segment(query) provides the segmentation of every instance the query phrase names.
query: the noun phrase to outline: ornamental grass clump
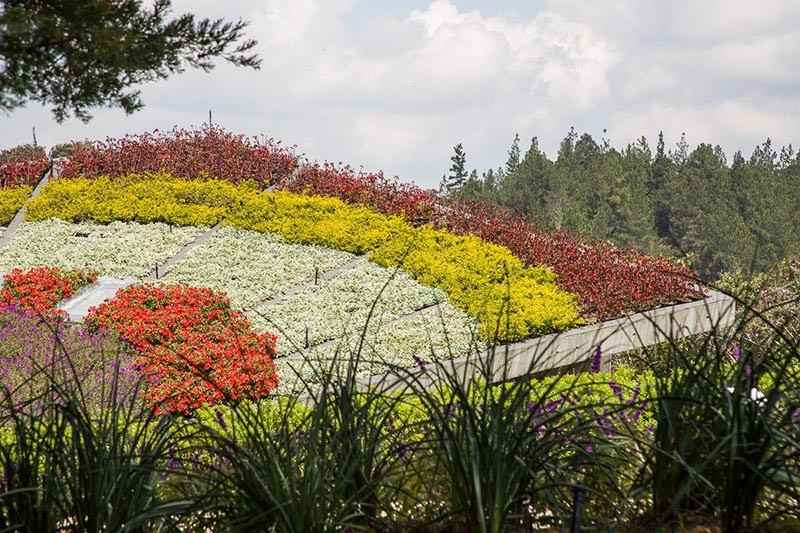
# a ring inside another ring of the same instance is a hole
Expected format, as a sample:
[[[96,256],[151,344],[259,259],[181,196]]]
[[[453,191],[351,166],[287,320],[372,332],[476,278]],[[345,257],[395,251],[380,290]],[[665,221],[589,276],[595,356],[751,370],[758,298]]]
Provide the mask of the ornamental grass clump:
[[[394,437],[389,431],[393,410],[402,400],[373,390],[363,390],[356,378],[362,358],[358,348],[353,352],[340,352],[337,358],[317,366],[317,379],[302,382],[307,395],[299,402],[295,399],[278,404],[278,410],[253,408],[245,404],[227,410],[227,415],[211,423],[200,421],[200,433],[210,442],[207,457],[214,458],[206,467],[210,474],[196,479],[190,490],[203,494],[199,502],[200,526],[213,529],[252,530],[267,524],[275,531],[334,531],[351,530],[384,531],[394,529],[390,515],[392,502],[406,491],[403,462],[393,446]]]
[[[87,357],[85,344],[76,345],[69,332],[53,330],[54,340],[49,360],[33,360],[25,369],[27,376],[20,387],[3,382],[0,392],[0,528],[4,531],[115,531],[157,528],[160,521],[187,508],[188,502],[165,498],[159,491],[158,482],[168,474],[168,444],[180,436],[177,421],[166,418],[156,419],[153,410],[145,407],[139,396],[146,385],[138,371],[135,375],[129,373],[129,354],[118,344],[113,347],[91,345]],[[87,359],[94,363],[88,374],[84,365]]]
[[[612,517],[630,511],[622,502],[633,493],[640,456],[634,451],[651,429],[645,399],[639,397],[643,383],[623,374],[616,377],[606,374],[577,376],[561,375],[540,380],[529,377],[504,382],[505,350],[499,346],[483,358],[467,359],[461,367],[420,361],[418,372],[406,374],[411,398],[422,416],[415,419],[421,436],[411,441],[409,456],[416,482],[414,491],[420,497],[427,520],[460,530],[494,532],[527,531],[532,528],[568,524],[574,489],[585,491],[587,504],[585,523],[608,528]],[[434,502],[445,502],[441,508]]]
[[[657,426],[648,460],[653,499],[652,520],[670,524],[694,515],[717,516],[726,532],[778,519],[797,519],[798,481],[800,462],[800,416],[800,372],[797,340],[784,325],[771,323],[766,316],[739,300],[745,310],[731,329],[716,328],[696,342],[669,342],[667,370],[656,373],[655,381]],[[767,342],[749,342],[753,326],[772,330]]]

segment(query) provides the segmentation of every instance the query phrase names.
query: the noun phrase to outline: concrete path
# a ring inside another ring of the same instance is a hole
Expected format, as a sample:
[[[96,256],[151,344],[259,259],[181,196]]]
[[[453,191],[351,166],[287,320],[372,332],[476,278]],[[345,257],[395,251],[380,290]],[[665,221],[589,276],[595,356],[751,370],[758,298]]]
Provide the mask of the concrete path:
[[[206,242],[221,227],[221,223],[217,223],[217,224],[195,240],[187,245],[176,254],[170,258],[164,263],[155,267],[144,281],[155,281],[167,274],[170,268],[184,257],[192,249]]]

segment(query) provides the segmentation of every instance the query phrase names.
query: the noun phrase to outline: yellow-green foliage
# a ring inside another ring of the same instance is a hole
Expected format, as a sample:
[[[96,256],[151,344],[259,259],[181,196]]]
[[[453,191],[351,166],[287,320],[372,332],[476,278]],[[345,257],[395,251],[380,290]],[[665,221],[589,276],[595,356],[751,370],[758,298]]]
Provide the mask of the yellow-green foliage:
[[[474,236],[461,236],[428,227],[415,228],[400,218],[381,214],[362,206],[352,206],[336,198],[300,195],[286,192],[260,193],[251,185],[235,186],[223,181],[185,181],[165,175],[146,175],[114,180],[103,178],[92,180],[58,180],[47,185],[40,196],[28,205],[28,220],[40,220],[54,216],[75,222],[90,219],[105,223],[114,220],[132,220],[145,223],[157,221],[180,225],[213,225],[221,221],[237,228],[280,234],[288,242],[320,245],[359,254],[372,250],[372,260],[384,267],[400,266],[410,272],[422,283],[442,289],[454,304],[480,320],[484,337],[501,340],[515,340],[553,331],[564,330],[578,323],[579,308],[576,296],[559,290],[555,283],[555,275],[545,267],[527,267],[506,248],[486,242]]]
[[[279,233],[289,242],[311,243],[358,253],[373,250],[371,259],[381,266],[400,266],[415,276],[421,283],[437,287],[447,293],[453,303],[479,319],[485,336],[502,340],[515,340],[546,332],[564,330],[577,323],[579,307],[575,297],[558,289],[555,283],[555,275],[545,267],[527,267],[506,248],[486,242],[474,236],[461,236],[428,227],[414,228],[400,218],[381,214],[364,207],[348,205],[339,199],[279,192],[251,197],[233,212],[228,222],[238,228]]]
[[[558,289],[555,283],[555,274],[544,266],[527,267],[505,247],[489,243],[471,235],[461,236],[428,227],[424,227],[402,233],[375,250],[372,258],[376,263],[386,266],[400,265],[417,277],[421,283],[439,287],[447,293],[453,302],[472,315],[480,317],[485,333],[490,337],[505,340],[521,339],[536,334],[567,329],[576,324],[579,308],[575,297]]]
[[[365,207],[348,205],[337,198],[301,195],[285,192],[277,192],[250,196],[230,214],[227,222],[237,228],[281,234],[286,242],[301,243],[311,243],[359,254],[376,249],[384,243],[411,229],[401,218],[383,215]]]
[[[113,180],[103,177],[91,180],[87,179],[54,180],[46,185],[41,195],[28,204],[27,220],[36,221],[54,217],[73,222],[92,220],[106,224],[116,220],[145,223],[162,222],[178,225],[210,226],[220,222],[232,205],[251,187],[245,186],[235,186],[223,180],[193,181],[183,180],[162,175],[130,176]]]
[[[0,225],[4,226],[8,225],[30,195],[33,189],[29,186],[16,187],[0,189]]]

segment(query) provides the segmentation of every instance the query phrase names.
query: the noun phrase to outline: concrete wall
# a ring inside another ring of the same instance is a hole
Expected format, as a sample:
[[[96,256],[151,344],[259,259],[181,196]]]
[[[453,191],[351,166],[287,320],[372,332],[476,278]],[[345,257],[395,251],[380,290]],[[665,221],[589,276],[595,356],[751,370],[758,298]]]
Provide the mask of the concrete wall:
[[[730,297],[711,290],[709,296],[703,300],[668,306],[556,334],[552,334],[511,344],[498,346],[493,350],[470,356],[426,365],[425,372],[409,371],[410,377],[420,385],[425,386],[456,376],[464,381],[475,375],[487,375],[490,367],[494,382],[499,382],[529,374],[545,372],[590,361],[599,345],[602,353],[602,366],[607,368],[614,354],[654,345],[665,341],[708,332],[714,329],[724,330],[733,324],[735,316],[735,301]],[[389,389],[403,388],[403,380],[389,376],[375,376],[362,383]]]

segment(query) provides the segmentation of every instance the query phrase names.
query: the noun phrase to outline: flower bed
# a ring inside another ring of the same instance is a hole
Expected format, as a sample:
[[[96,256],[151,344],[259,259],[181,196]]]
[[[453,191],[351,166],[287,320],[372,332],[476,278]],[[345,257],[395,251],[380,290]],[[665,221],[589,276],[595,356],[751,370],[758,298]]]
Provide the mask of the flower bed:
[[[252,187],[242,186],[237,187],[228,182],[219,180],[194,181],[175,178],[165,174],[143,176],[127,175],[113,179],[102,177],[95,180],[78,179],[72,180],[54,180],[44,187],[40,196],[29,202],[26,220],[33,221],[43,220],[54,217],[73,222],[92,221],[107,223],[114,221],[130,221],[142,223],[162,222],[180,226],[212,226],[219,222],[242,197],[252,191]]]
[[[290,244],[279,242],[280,237],[275,235],[235,229],[231,227],[222,227],[201,245],[191,249],[186,255],[163,273],[160,281],[168,283],[184,283],[195,286],[203,286],[226,292],[234,308],[245,309],[282,294],[295,286],[314,280],[317,275],[349,263],[356,257],[345,252],[309,245]]]
[[[0,291],[0,302],[6,306],[15,305],[22,309],[31,311],[40,316],[48,316],[53,315],[55,306],[61,301],[72,297],[81,288],[95,282],[97,278],[97,271],[91,271],[85,272],[75,269],[69,272],[62,272],[59,268],[49,267],[41,267],[26,271],[16,268],[3,276],[3,285]]]
[[[177,285],[162,287],[143,285],[128,287],[119,291],[114,298],[91,310],[86,320],[93,331],[102,328],[115,331],[139,352],[138,362],[142,371],[151,381],[145,396],[160,410],[186,413],[205,404],[213,404],[225,401],[235,402],[245,398],[254,399],[265,397],[276,385],[278,380],[273,360],[276,336],[252,331],[249,322],[242,314],[231,309],[229,300],[222,294],[208,289]]]
[[[300,348],[302,353],[276,359],[280,370],[281,382],[276,391],[282,394],[306,392],[306,384],[318,385],[323,372],[335,372],[357,354],[360,360],[355,377],[363,379],[401,369],[415,368],[421,364],[462,357],[484,347],[479,338],[474,318],[451,305],[445,304],[426,309],[414,316],[395,321],[378,316],[372,318],[365,329],[365,322],[353,320],[338,324],[345,335],[327,343],[303,349],[302,332],[295,330],[300,339],[296,346],[287,345],[282,334],[279,349],[289,352]],[[250,313],[255,327],[269,327],[258,314]]]
[[[522,216],[502,207],[469,200],[448,201],[413,186],[386,179],[381,173],[356,173],[351,167],[338,167],[327,163],[302,166],[295,179],[280,183],[284,190],[336,197],[348,202],[370,206],[386,214],[401,215],[416,225],[429,224],[461,234],[471,234],[509,249],[527,265],[547,265],[557,274],[559,286],[564,290],[579,295],[583,318],[604,320],[633,312],[704,297],[694,286],[695,272],[663,257],[654,257],[629,249],[616,248],[605,242],[587,242],[565,231],[549,232],[542,229]]]
[[[30,412],[39,417],[45,403],[52,403],[56,398],[42,395],[49,382],[69,394],[81,394],[82,400],[88,402],[93,410],[112,405],[117,406],[127,405],[135,399],[140,381],[140,373],[130,353],[121,349],[117,337],[104,333],[90,334],[80,328],[61,321],[43,321],[41,315],[13,303],[0,305],[0,392],[9,394],[0,404],[0,416],[11,406]],[[44,310],[37,305],[37,311]],[[36,397],[39,401],[30,403]]]
[[[105,175],[115,178],[134,173],[166,173],[185,178],[222,177],[237,184],[251,179],[263,188],[291,174],[297,164],[297,157],[271,139],[265,139],[263,143],[258,143],[256,139],[229,133],[219,128],[207,125],[200,130],[175,130],[165,133],[157,131],[138,135],[129,135],[121,139],[109,139],[88,144],[77,144],[70,147],[65,158],[57,163],[60,177],[96,176]]]
[[[480,319],[485,337],[512,340],[568,328],[578,323],[578,308],[575,296],[558,290],[553,275],[544,267],[526,267],[505,248],[485,242],[473,236],[458,236],[445,231],[428,228],[415,228],[400,218],[387,216],[363,207],[351,206],[335,198],[311,197],[289,193],[259,193],[246,185],[235,187],[214,180],[192,183],[196,205],[202,206],[205,198],[222,196],[226,202],[215,202],[213,217],[204,221],[212,223],[225,217],[224,204],[230,206],[225,222],[238,228],[281,234],[286,242],[321,245],[355,253],[374,250],[375,261],[382,266],[401,266],[423,282],[443,289],[453,303]],[[73,180],[65,184],[60,180],[46,186],[39,197],[29,203],[28,220],[35,220],[55,216],[70,220],[98,219],[107,220],[123,209],[126,219],[143,220],[155,211],[152,205],[164,206],[159,219],[178,224],[182,221],[184,211],[173,211],[170,206],[180,206],[182,186],[178,180],[161,175],[136,178],[131,176],[112,186],[108,180]],[[113,192],[106,199],[105,192],[110,185]],[[158,203],[149,200],[158,194]],[[216,194],[205,195],[206,188]]]
[[[0,151],[0,189],[25,186],[30,187],[35,187],[50,167],[50,161],[42,148],[30,145],[26,145]]]
[[[32,186],[17,186],[19,187],[0,188],[0,226],[5,226],[9,224],[16,214],[26,202],[33,190]]]
[[[336,277],[305,289],[273,305],[265,305],[254,308],[250,314],[255,324],[264,326],[271,330],[281,332],[281,338],[286,337],[288,342],[282,343],[280,353],[292,353],[298,346],[306,348],[341,336],[346,333],[360,333],[371,312],[372,320],[379,324],[398,319],[438,302],[447,302],[447,296],[440,291],[419,284],[402,271],[397,272],[379,267],[373,263],[364,262]],[[424,330],[419,332],[424,337]]]
[[[587,320],[603,320],[668,304],[702,298],[694,283],[695,275],[691,270],[662,257],[653,257],[631,250],[620,249],[601,242],[588,242],[567,233],[543,231],[529,220],[505,208],[469,201],[449,201],[414,185],[403,184],[385,178],[382,173],[363,173],[346,166],[312,163],[297,166],[297,160],[270,142],[264,147],[254,145],[245,139],[213,128],[198,131],[156,135],[147,134],[94,144],[70,155],[75,164],[66,164],[64,176],[75,177],[80,175],[93,178],[106,174],[117,176],[133,172],[158,172],[165,170],[177,175],[193,178],[212,175],[237,183],[253,178],[262,189],[271,184],[292,192],[336,197],[346,202],[368,206],[384,214],[401,216],[415,226],[428,224],[460,234],[470,234],[507,248],[528,266],[546,265],[556,273],[558,286],[564,291],[579,295],[582,317]],[[285,161],[260,168],[257,164],[258,158]],[[219,161],[227,159],[236,163],[222,169]],[[249,154],[256,163],[241,159],[241,154]],[[183,159],[192,162],[178,166]]]
[[[415,354],[430,354],[432,349],[443,358],[465,355],[476,333],[475,320],[453,307],[440,290],[420,285],[404,272],[385,269],[363,260],[331,280],[322,280],[273,305],[258,306],[247,314],[257,330],[279,333],[278,352],[285,355],[308,345],[312,361],[331,361],[336,347],[353,349],[362,331],[371,305],[380,293],[381,297],[364,337],[364,351],[397,365],[413,366]],[[275,235],[222,227],[208,240],[172,266],[157,283],[171,285],[177,282],[232,293],[232,308],[239,310],[282,294],[293,287],[314,281],[315,275],[351,262],[356,257],[349,253],[312,246],[277,242]],[[160,248],[159,262],[202,231],[191,228],[167,228],[161,224],[113,223],[107,226],[90,223],[70,224],[57,219],[25,223],[9,247],[0,253],[0,263],[7,265],[47,264],[67,268],[96,266],[102,275],[145,278],[157,240],[185,233],[179,242]],[[301,377],[293,375],[286,361],[278,359],[279,375],[289,379],[279,392],[287,392],[300,379],[313,379],[313,368],[301,364]],[[403,319],[409,313],[438,302],[438,306],[418,316]],[[387,371],[386,364],[374,365],[375,372]],[[315,348],[318,343],[335,339],[331,345]],[[151,258],[131,265],[130,259]]]
[[[48,266],[68,269],[97,270],[100,275],[118,278],[134,277],[143,280],[156,265],[162,263],[204,232],[204,228],[186,227],[172,227],[161,223],[144,225],[136,223],[114,222],[107,225],[86,222],[73,224],[57,219],[50,219],[37,222],[27,222],[21,225],[6,248],[0,251],[0,272],[7,272],[15,268],[29,269],[40,266]]]

